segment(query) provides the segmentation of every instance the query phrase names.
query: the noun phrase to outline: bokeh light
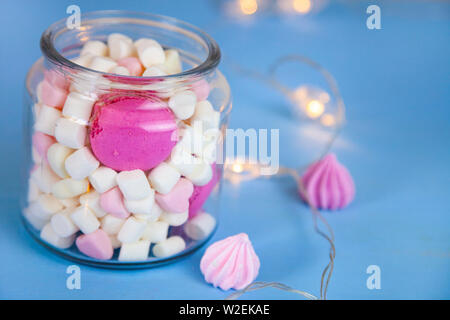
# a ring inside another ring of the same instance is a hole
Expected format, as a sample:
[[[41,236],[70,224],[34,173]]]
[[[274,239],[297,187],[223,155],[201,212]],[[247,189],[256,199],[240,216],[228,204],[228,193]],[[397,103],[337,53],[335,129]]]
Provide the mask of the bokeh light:
[[[311,0],[292,0],[292,7],[296,12],[304,14],[308,13],[311,9]]]
[[[239,7],[243,14],[247,15],[251,15],[255,13],[258,9],[258,4],[256,0],[239,0]]]

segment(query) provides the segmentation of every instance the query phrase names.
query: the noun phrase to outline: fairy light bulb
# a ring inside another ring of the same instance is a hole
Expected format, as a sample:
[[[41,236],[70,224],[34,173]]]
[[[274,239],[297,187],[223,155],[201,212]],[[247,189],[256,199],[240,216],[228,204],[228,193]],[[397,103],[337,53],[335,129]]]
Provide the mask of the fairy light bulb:
[[[251,15],[255,13],[258,9],[258,4],[256,0],[239,0],[239,7],[243,14],[247,15]]]
[[[232,171],[236,173],[240,173],[243,172],[244,168],[242,164],[240,163],[234,163],[231,168]]]
[[[309,117],[314,119],[317,118],[323,114],[325,108],[323,103],[317,100],[312,100],[310,101],[309,101],[306,108],[306,112]]]
[[[331,127],[335,125],[336,121],[333,115],[329,114],[324,114],[321,118],[320,120],[323,125],[329,127]]]
[[[292,0],[292,7],[295,11],[299,13],[304,14],[308,13],[311,9],[311,0]]]

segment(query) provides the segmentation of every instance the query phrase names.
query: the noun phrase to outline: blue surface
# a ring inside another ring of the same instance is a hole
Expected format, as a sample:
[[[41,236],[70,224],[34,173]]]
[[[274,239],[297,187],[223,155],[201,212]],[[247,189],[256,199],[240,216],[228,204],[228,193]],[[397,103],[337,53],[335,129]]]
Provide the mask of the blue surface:
[[[229,58],[254,68],[262,68],[284,54],[303,53],[322,63],[337,79],[347,106],[347,124],[334,149],[340,160],[352,171],[357,187],[357,195],[353,204],[338,213],[325,213],[336,234],[337,251],[335,271],[329,290],[329,299],[347,299],[450,298],[450,128],[450,76],[450,4],[442,2],[399,3],[379,2],[382,12],[382,30],[370,31],[365,26],[367,2],[352,2],[347,6],[335,2],[318,14],[310,17],[285,20],[270,15],[244,22],[229,19],[219,13],[218,1],[11,1],[2,1],[0,37],[0,84],[2,116],[0,120],[0,255],[0,298],[87,299],[133,298],[138,299],[223,299],[227,294],[204,283],[198,265],[204,249],[178,263],[157,269],[134,271],[109,271],[82,266],[82,289],[69,291],[66,287],[66,269],[71,263],[52,254],[32,240],[19,222],[20,156],[22,145],[21,120],[23,83],[27,70],[40,55],[39,40],[41,32],[51,23],[65,16],[66,6],[75,3],[84,11],[103,9],[128,9],[170,15],[193,23],[210,33],[219,43],[226,58],[222,67],[233,89],[234,105],[230,128],[280,128],[280,161],[282,165],[297,166],[300,158],[311,156],[308,146],[319,143],[314,136],[306,136],[301,123],[290,117],[287,102],[277,94],[233,71],[225,62]],[[296,197],[294,183],[287,179],[256,180],[236,186],[226,183],[223,194],[221,224],[214,241],[239,232],[248,232],[262,263],[258,280],[282,282],[296,288],[318,294],[320,274],[327,261],[328,245],[313,232],[310,212]],[[379,265],[381,269],[381,290],[368,290],[366,268],[370,265]],[[271,289],[249,294],[248,298],[292,299],[296,296]]]

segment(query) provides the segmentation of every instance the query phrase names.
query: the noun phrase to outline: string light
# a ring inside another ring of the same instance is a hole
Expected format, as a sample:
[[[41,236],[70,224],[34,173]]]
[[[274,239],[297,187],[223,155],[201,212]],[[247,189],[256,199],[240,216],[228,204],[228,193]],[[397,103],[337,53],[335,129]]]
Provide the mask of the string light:
[[[312,100],[310,101],[309,101],[306,108],[306,112],[309,117],[313,119],[317,118],[321,115],[323,114],[325,108],[322,102],[321,102],[317,100]]]
[[[294,90],[292,94],[292,99],[297,106],[300,112],[304,114],[311,119],[316,119],[323,115],[326,110],[330,101],[330,97],[328,93],[322,89],[308,86],[301,86]],[[323,123],[321,118],[321,123],[327,126],[332,126],[330,119],[332,119],[327,116]]]
[[[336,123],[334,116],[330,114],[324,114],[321,118],[321,122],[324,126],[331,127],[335,125]]]
[[[285,14],[299,14],[304,15],[308,13],[310,13],[313,8],[313,4],[312,0],[277,0],[277,2],[278,10]]]
[[[243,14],[246,15],[251,15],[255,13],[258,9],[258,4],[256,0],[239,0],[239,7]]]
[[[248,77],[254,78],[277,90],[296,105],[301,107],[305,106],[305,113],[315,118],[320,117],[321,124],[325,126],[333,126],[334,132],[317,161],[321,159],[328,153],[337,137],[344,122],[345,114],[345,105],[334,77],[325,69],[316,62],[304,56],[298,55],[281,57],[269,69],[269,76],[254,70],[243,68],[235,63],[234,67],[237,71]],[[327,299],[328,286],[333,273],[336,250],[334,242],[335,238],[333,230],[326,220],[310,200],[303,183],[300,174],[305,168],[294,169],[280,166],[278,173],[274,176],[290,175],[295,180],[304,199],[311,210],[315,231],[322,237],[327,240],[330,246],[329,261],[322,272],[320,284],[320,296],[316,297],[308,292],[297,290],[278,282],[253,282],[245,288],[232,294],[226,299],[235,299],[248,292],[268,288],[273,288],[299,294],[308,299]],[[335,101],[337,111],[335,115],[325,112],[325,107],[330,101],[330,96],[325,90],[304,86],[292,90],[276,80],[275,75],[277,68],[284,63],[291,61],[305,64],[320,72],[326,81]],[[261,176],[261,164],[250,164],[240,159],[224,165],[224,178],[235,184],[245,180],[249,180],[263,177],[268,178],[272,176]],[[321,229],[319,225],[325,226],[325,230]]]
[[[235,173],[241,173],[244,169],[242,164],[240,163],[235,163],[231,166],[231,170]]]
[[[311,0],[293,0],[292,3],[292,7],[295,11],[299,13],[304,14],[308,13],[311,9],[312,3],[311,5]]]

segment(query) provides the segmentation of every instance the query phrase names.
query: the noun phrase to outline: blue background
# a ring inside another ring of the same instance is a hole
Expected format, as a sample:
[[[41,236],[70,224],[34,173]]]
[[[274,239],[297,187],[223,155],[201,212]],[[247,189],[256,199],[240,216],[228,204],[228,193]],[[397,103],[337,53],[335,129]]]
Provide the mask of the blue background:
[[[337,251],[335,271],[329,289],[329,299],[415,299],[450,298],[450,147],[449,110],[450,4],[443,2],[394,2],[364,1],[334,2],[318,14],[303,18],[283,19],[275,15],[263,15],[247,21],[232,19],[220,13],[219,1],[2,1],[0,12],[0,86],[2,115],[0,121],[0,298],[85,299],[131,298],[136,299],[222,299],[228,294],[205,283],[199,270],[199,262],[204,249],[178,263],[155,269],[136,271],[111,271],[82,266],[82,289],[69,291],[66,287],[66,268],[73,263],[55,256],[39,245],[27,234],[19,220],[19,203],[22,139],[22,100],[25,75],[28,69],[40,55],[39,37],[49,24],[64,17],[67,5],[78,4],[84,12],[102,9],[123,9],[156,13],[172,16],[191,22],[211,34],[220,45],[224,55],[222,69],[228,78],[234,94],[234,107],[230,124],[232,128],[280,128],[280,163],[286,166],[298,166],[300,158],[313,157],[307,146],[323,142],[305,132],[301,122],[290,116],[288,103],[282,96],[235,72],[226,61],[231,59],[251,68],[262,70],[283,54],[300,53],[311,57],[325,66],[337,79],[347,106],[347,124],[333,150],[353,174],[357,188],[356,200],[347,208],[335,213],[324,213],[335,231]],[[213,241],[241,232],[248,233],[262,262],[258,280],[283,282],[293,287],[318,295],[320,275],[327,261],[328,245],[313,232],[310,212],[297,197],[294,182],[287,179],[254,180],[237,186],[226,183],[223,190],[221,225]],[[382,30],[366,29],[366,6],[375,3],[381,5]],[[377,264],[381,269],[381,290],[367,290],[366,267]],[[298,296],[271,289],[250,293],[247,298],[292,299]]]

